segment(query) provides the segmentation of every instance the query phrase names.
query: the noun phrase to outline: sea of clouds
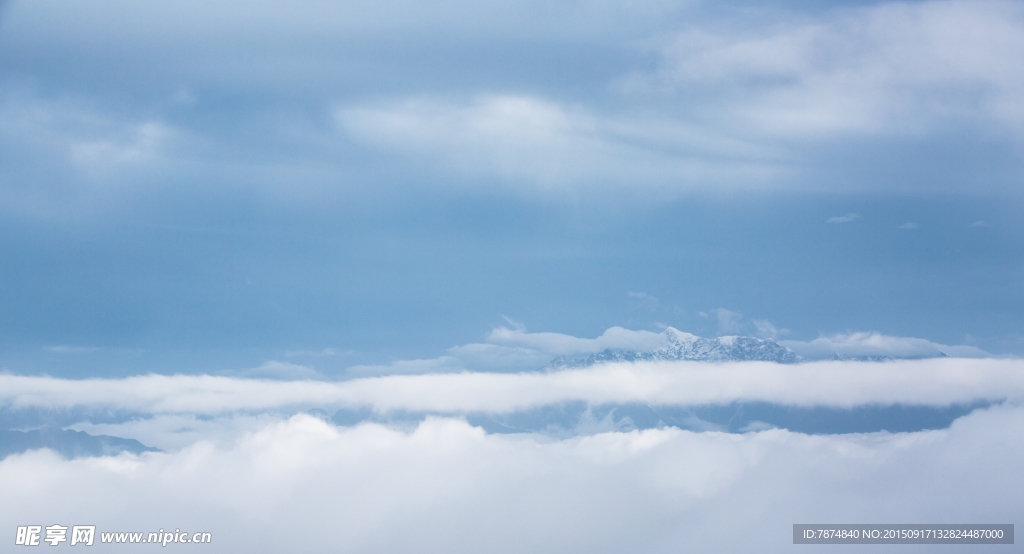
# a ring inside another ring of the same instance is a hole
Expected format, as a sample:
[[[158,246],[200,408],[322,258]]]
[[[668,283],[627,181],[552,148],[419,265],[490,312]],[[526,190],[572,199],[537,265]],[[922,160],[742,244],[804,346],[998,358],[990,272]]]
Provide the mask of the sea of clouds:
[[[48,450],[29,451],[0,460],[1,519],[10,525],[95,524],[99,531],[210,531],[215,541],[203,551],[406,552],[567,552],[781,551],[791,549],[792,523],[848,522],[939,523],[1014,523],[1024,511],[1019,501],[1024,483],[1018,464],[1024,457],[1024,360],[937,358],[888,362],[828,361],[786,365],[758,362],[715,364],[690,362],[618,363],[571,370],[506,373],[464,372],[290,381],[219,376],[151,375],[120,379],[61,379],[0,374],[0,402],[5,410],[78,410],[93,414],[132,414],[102,423],[83,422],[74,428],[138,439],[165,451],[67,460]],[[508,412],[574,401],[597,405],[621,402],[681,405],[760,401],[782,405],[846,407],[893,404],[943,406],[981,400],[991,402],[941,429],[907,433],[810,435],[777,428],[745,433],[700,432],[668,426],[627,432],[597,428],[562,437],[541,433],[492,434],[467,422],[466,414]],[[315,409],[420,412],[422,418],[396,426],[369,420],[345,426],[305,412]]]
[[[559,440],[537,435],[493,435],[456,418],[428,418],[410,431],[369,423],[342,428],[305,414],[267,422],[225,444],[203,440],[171,452],[67,460],[45,450],[11,456],[0,463],[0,487],[5,492],[1,518],[10,524],[96,524],[100,530],[154,531],[158,528],[213,532],[214,542],[206,551],[406,552],[639,551],[784,551],[791,548],[791,524],[805,522],[1013,522],[1020,519],[1022,480],[1018,465],[1024,454],[1024,408],[1003,404],[959,419],[949,429],[916,433],[812,436],[777,429],[745,434],[699,433],[674,428],[602,433]]]

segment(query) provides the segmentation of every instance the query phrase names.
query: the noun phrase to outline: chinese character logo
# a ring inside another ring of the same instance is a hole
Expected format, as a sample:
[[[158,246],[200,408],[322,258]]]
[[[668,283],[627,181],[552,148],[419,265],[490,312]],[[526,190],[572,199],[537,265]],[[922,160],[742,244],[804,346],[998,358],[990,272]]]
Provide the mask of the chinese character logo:
[[[46,536],[45,541],[50,543],[51,546],[56,546],[59,542],[63,542],[67,541],[66,534],[68,527],[54,524],[45,528],[46,530]]]
[[[72,527],[72,536],[70,544],[73,545],[83,543],[89,546],[93,545],[94,536],[96,527],[94,525],[90,526],[79,526],[77,525]]]
[[[42,531],[42,526],[38,525],[34,526],[17,526],[16,545],[23,545],[30,546],[39,545],[40,539],[40,535]]]

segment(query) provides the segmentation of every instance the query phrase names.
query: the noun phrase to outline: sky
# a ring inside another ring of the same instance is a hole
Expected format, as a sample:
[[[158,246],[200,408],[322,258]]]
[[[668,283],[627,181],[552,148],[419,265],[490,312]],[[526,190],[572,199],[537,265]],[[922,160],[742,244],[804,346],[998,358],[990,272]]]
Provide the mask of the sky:
[[[410,3],[90,3],[6,2],[0,12],[0,349],[9,372],[75,376],[239,370],[294,352],[331,350],[349,354],[320,364],[336,373],[354,365],[435,356],[456,345],[476,342],[510,318],[531,330],[594,337],[613,326],[659,331],[669,326],[704,336],[759,333],[753,321],[765,321],[794,341],[862,331],[974,346],[998,355],[1024,354],[1020,190],[1024,13],[1019,2],[822,3],[538,2],[458,3],[428,8]],[[739,325],[718,325],[719,309],[740,315]]]
[[[825,515],[839,521],[1013,523],[1020,514],[1024,320],[1024,1],[996,1],[499,0],[249,1],[0,0],[0,423],[21,430],[44,424],[138,440],[162,452],[68,459],[45,448],[0,459],[1,534],[35,518],[50,524],[92,513],[106,530],[210,527],[222,551],[267,547],[335,552],[341,539],[352,551],[567,551],[783,550],[794,524]],[[954,409],[952,425],[901,432],[807,433],[753,420],[742,432],[703,420],[638,428],[623,409],[638,404],[683,408],[758,403],[783,409]],[[704,337],[743,335],[775,340],[811,361],[797,366],[628,363],[557,372],[539,371],[556,357],[658,346],[670,328]],[[472,423],[478,415],[501,416],[582,405],[584,414],[556,429],[500,434]],[[717,542],[699,532],[727,530],[736,516],[750,529]],[[817,361],[836,356],[912,358],[906,362]],[[347,521],[331,539],[316,535],[325,521]],[[926,484],[962,483],[949,495]]]

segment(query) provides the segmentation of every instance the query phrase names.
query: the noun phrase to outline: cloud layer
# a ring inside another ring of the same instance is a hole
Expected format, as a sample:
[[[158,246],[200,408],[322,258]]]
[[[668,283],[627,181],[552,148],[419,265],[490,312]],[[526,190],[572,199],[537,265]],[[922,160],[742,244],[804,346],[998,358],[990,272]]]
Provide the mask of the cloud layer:
[[[534,2],[502,2],[485,9],[461,1],[427,11],[404,1],[338,7],[311,0],[285,10],[266,2],[256,8],[156,2],[142,9],[116,0],[91,6],[88,26],[79,25],[82,8],[62,0],[16,2],[5,11],[3,45],[8,52],[32,52],[36,58],[9,54],[0,61],[13,77],[0,84],[0,141],[21,154],[8,176],[28,174],[54,188],[69,180],[96,191],[107,182],[159,181],[161,173],[180,172],[195,180],[214,173],[210,187],[257,183],[286,197],[372,180],[450,190],[491,189],[565,198],[624,189],[657,200],[680,191],[773,189],[890,191],[963,186],[910,179],[866,179],[840,183],[820,177],[839,151],[849,152],[868,144],[921,146],[931,155],[943,140],[982,140],[1017,149],[1024,112],[1024,14],[1019,3],[936,1],[797,11],[769,7],[722,14],[704,3],[615,2],[553,6]],[[1020,165],[1019,155],[1009,154],[992,167],[972,166],[997,173],[970,185],[1013,191],[999,175]],[[467,51],[491,52],[516,71],[499,80]],[[4,191],[8,205],[31,211],[43,202],[38,191]],[[68,82],[56,45],[86,71],[84,88]],[[241,93],[248,101],[225,110],[221,98]],[[380,179],[381,165],[392,167],[399,179]],[[370,151],[388,164],[365,164]],[[263,171],[244,170],[258,159]],[[130,92],[110,92],[111,81]],[[303,175],[301,188],[286,176]]]
[[[571,401],[599,404],[638,402],[667,405],[726,404],[737,401],[765,402],[801,406],[848,407],[867,404],[907,404],[941,406],[976,401],[1024,398],[1024,361],[981,359],[941,359],[883,362],[820,362],[790,365],[756,362],[712,364],[689,362],[647,362],[611,364],[549,373],[459,373],[391,376],[358,379],[342,382],[256,380],[206,376],[144,376],[121,379],[66,380],[44,377],[0,375],[0,402],[12,408],[61,408],[84,407],[155,413],[217,414],[238,411],[261,411],[296,407],[341,408],[370,408],[381,413],[395,410],[450,413],[504,413]]]
[[[584,108],[561,105],[536,96],[478,96],[467,102],[415,98],[393,104],[345,107],[337,110],[337,119],[344,132],[359,140],[416,157],[439,169],[477,181],[484,177],[545,190],[641,187],[650,189],[760,186],[787,171],[774,163],[779,154],[767,146],[758,146],[680,121],[667,124],[663,119],[631,115],[595,114]],[[729,157],[730,164],[721,164],[720,156]]]
[[[988,353],[976,347],[964,345],[945,345],[918,338],[888,336],[877,333],[859,332],[860,333],[840,334],[829,337],[820,337],[811,341],[782,340],[778,342],[800,355],[811,359],[826,358],[836,355],[858,358],[873,357],[912,358],[927,358],[945,355],[950,357],[969,358],[978,358],[991,357]]]
[[[635,331],[619,327],[611,327],[600,336],[594,339],[580,338],[560,333],[542,332],[527,332],[521,327],[510,328],[506,327],[499,327],[492,330],[487,337],[488,342],[502,345],[529,348],[546,354],[561,355],[593,354],[608,349],[649,350],[664,346],[668,341],[664,334],[641,330]]]
[[[227,446],[201,442],[176,452],[65,461],[44,450],[13,456],[0,462],[1,520],[8,524],[97,524],[98,531],[175,529],[212,532],[211,552],[263,551],[348,552],[564,552],[568,550],[674,552],[684,549],[725,552],[790,552],[792,524],[822,521],[1013,522],[1022,516],[1019,497],[1024,485],[1016,463],[1024,456],[1024,410],[1002,405],[958,419],[948,430],[892,435],[811,436],[775,430],[740,435],[667,429],[601,434],[558,441],[532,435],[490,435],[459,420],[430,418],[409,432],[371,424],[338,428],[306,415],[266,423]]]
[[[780,136],[829,136],[837,133],[876,134],[916,134],[934,131],[948,123],[978,118],[1011,132],[1024,113],[1022,69],[1024,65],[1024,11],[1019,3],[999,1],[974,2],[942,1],[935,2],[891,3],[832,10],[818,17],[797,17],[777,13],[771,23],[744,28],[736,26],[692,28],[674,36],[662,45],[663,64],[654,77],[637,78],[648,85],[697,93],[752,129]],[[708,97],[711,90],[723,93],[717,101]]]
[[[1024,38],[1024,12],[1019,3],[941,1],[884,4],[800,14],[767,8],[726,19],[680,23],[681,31],[656,33],[647,39],[659,60],[655,71],[634,71],[615,80],[615,108],[594,109],[536,95],[472,95],[468,98],[414,96],[386,104],[346,106],[335,112],[343,129],[359,141],[441,163],[439,168],[460,175],[535,186],[543,190],[605,186],[683,189],[764,188],[832,189],[833,182],[805,177],[821,170],[814,161],[822,144],[879,140],[914,141],[943,140],[954,128],[988,140],[1020,142],[1019,123],[1024,117]],[[947,184],[881,181],[842,182],[842,188],[890,190],[894,187],[924,190]],[[836,224],[855,220],[858,213],[829,219]]]

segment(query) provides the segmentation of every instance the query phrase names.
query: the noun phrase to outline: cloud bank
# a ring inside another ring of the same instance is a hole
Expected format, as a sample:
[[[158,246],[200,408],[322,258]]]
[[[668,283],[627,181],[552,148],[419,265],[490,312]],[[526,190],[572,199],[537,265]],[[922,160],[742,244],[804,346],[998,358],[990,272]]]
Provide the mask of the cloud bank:
[[[1,61],[15,78],[0,84],[0,141],[18,155],[7,177],[32,176],[33,190],[6,186],[4,204],[30,213],[66,197],[69,182],[97,194],[110,183],[158,185],[168,173],[229,190],[244,182],[291,199],[342,187],[350,193],[412,186],[464,190],[490,189],[574,198],[586,191],[627,191],[657,200],[694,190],[916,190],[952,185],[917,179],[860,179],[848,183],[820,177],[839,151],[854,152],[868,144],[908,154],[921,147],[932,164],[941,141],[988,140],[1016,152],[1024,110],[1024,14],[1018,2],[935,1],[800,11],[772,8],[719,14],[703,3],[613,2],[553,7],[539,3],[505,2],[483,9],[471,3],[453,2],[436,12],[402,1],[331,6],[315,0],[284,9],[264,3],[258,10],[161,1],[140,9],[116,0],[91,6],[86,27],[80,6],[61,0],[10,4],[3,21],[5,52],[37,52],[39,59],[10,54]],[[517,50],[506,61],[519,69],[510,78],[493,80],[462,52],[496,50]],[[992,179],[973,180],[970,187],[1015,192],[999,175],[1021,164],[1016,153],[991,164],[972,161],[973,171],[995,171]],[[63,68],[67,61],[51,51],[68,52],[93,82],[85,86],[69,84]],[[217,98],[244,93],[248,103],[227,111]],[[116,65],[118,81],[131,93],[112,93],[105,78]],[[362,65],[339,53],[356,49],[367,60]],[[857,153],[841,166],[853,170],[862,158]],[[455,46],[438,50],[439,36]],[[351,82],[366,83],[356,91],[345,92]],[[374,176],[375,187],[356,186]]]
[[[784,340],[778,342],[800,355],[812,359],[827,358],[834,355],[846,356],[855,358],[874,357],[913,358],[927,358],[941,356],[964,358],[978,358],[991,357],[988,353],[976,347],[964,345],[945,345],[918,338],[886,336],[878,333],[858,332],[859,333],[840,334],[829,337],[820,337],[811,341]]]
[[[530,348],[547,354],[558,355],[592,354],[608,349],[648,350],[664,346],[668,341],[664,334],[641,330],[635,331],[616,326],[608,329],[600,336],[594,339],[580,338],[565,334],[546,332],[527,332],[521,327],[512,328],[500,327],[493,329],[487,336],[488,342],[509,346]]]
[[[307,415],[269,422],[225,446],[203,441],[176,452],[65,460],[43,450],[0,460],[1,519],[9,524],[95,523],[99,531],[175,529],[212,532],[213,542],[205,551],[402,552],[488,552],[643,551],[790,552],[792,523],[826,521],[1017,521],[1023,514],[1019,500],[1024,484],[1017,462],[1024,456],[1024,409],[1001,405],[963,417],[946,430],[903,434],[812,436],[776,430],[745,434],[697,433],[672,428],[555,440],[534,435],[490,435],[457,419],[430,418],[408,432],[371,424],[339,428]],[[951,545],[949,552],[970,551]]]
[[[602,187],[684,190],[739,188],[834,189],[829,180],[802,178],[819,170],[814,161],[823,142],[875,140],[916,141],[943,140],[954,129],[1019,144],[1024,108],[1024,13],[1019,3],[939,1],[882,4],[801,14],[767,8],[717,21],[698,17],[646,37],[658,60],[654,71],[629,71],[612,82],[618,95],[610,108],[595,102],[574,104],[541,94],[482,94],[428,97],[413,94],[387,103],[343,105],[335,113],[343,132],[359,141],[436,165],[434,169],[475,179],[485,177],[545,191]],[[841,187],[925,189],[939,185],[867,179]],[[853,213],[829,219],[829,223],[845,223],[860,217]]]
[[[434,359],[400,360],[384,365],[361,365],[348,368],[347,374],[360,377],[379,375],[441,373],[468,371],[528,372],[543,367],[556,356],[582,357],[610,349],[646,351],[666,347],[669,339],[665,333],[612,327],[593,339],[552,332],[527,332],[524,327],[514,323],[511,327],[496,327],[486,337],[486,343],[475,343],[449,348],[446,355]],[[974,346],[937,344],[920,338],[887,336],[872,332],[859,332],[818,338],[812,341],[785,340],[778,342],[809,360],[827,359],[835,356],[851,358],[922,358],[944,356],[970,358],[993,357],[988,353]],[[781,328],[766,320],[746,320],[741,313],[719,308],[713,312],[718,321],[718,332],[723,335],[741,335],[749,329],[758,337],[776,339],[790,333],[789,329]]]
[[[11,408],[60,408],[87,407],[153,413],[221,414],[237,411],[261,411],[296,407],[339,408],[369,408],[378,412],[398,411],[450,413],[504,413],[572,401],[600,404],[640,402],[661,405],[700,405],[750,401],[802,406],[848,407],[867,404],[902,404],[943,406],[985,400],[1024,399],[1024,361],[1012,360],[942,358],[881,363],[863,362],[822,362],[788,365],[758,362],[712,364],[691,362],[651,362],[621,363],[547,373],[459,373],[373,377],[340,382],[259,380],[206,376],[144,376],[121,379],[68,380],[43,377],[0,375],[0,403]]]
[[[933,2],[891,3],[832,10],[812,17],[758,11],[756,17],[768,17],[772,23],[744,27],[733,21],[721,26],[692,27],[662,42],[663,64],[655,74],[638,76],[629,84],[698,94],[749,130],[790,137],[819,137],[840,134],[919,134],[937,130],[950,123],[977,118],[1010,132],[1024,114],[1022,101],[1024,58],[1024,10],[1018,2],[992,1],[977,2],[941,1]]]

